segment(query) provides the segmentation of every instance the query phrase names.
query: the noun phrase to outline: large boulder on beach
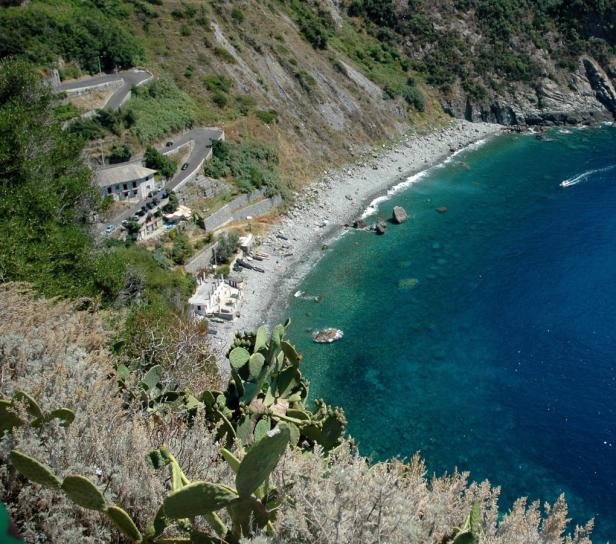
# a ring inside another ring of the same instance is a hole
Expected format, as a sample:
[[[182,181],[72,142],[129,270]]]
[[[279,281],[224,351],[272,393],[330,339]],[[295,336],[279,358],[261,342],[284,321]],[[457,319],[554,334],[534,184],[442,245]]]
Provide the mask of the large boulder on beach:
[[[377,235],[384,235],[386,231],[387,226],[385,222],[380,222],[376,224],[375,230]]]
[[[368,225],[363,219],[358,219],[354,221],[353,226],[354,228],[359,229],[365,229],[369,226]]]
[[[394,224],[401,224],[407,221],[408,219],[408,215],[404,208],[403,208],[399,206],[395,206],[393,209],[392,216],[392,220]]]

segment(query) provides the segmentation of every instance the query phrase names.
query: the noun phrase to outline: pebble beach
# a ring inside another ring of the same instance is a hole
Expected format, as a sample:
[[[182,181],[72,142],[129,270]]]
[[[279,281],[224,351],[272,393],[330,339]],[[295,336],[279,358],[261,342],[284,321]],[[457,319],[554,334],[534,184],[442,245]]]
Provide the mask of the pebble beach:
[[[502,132],[503,126],[486,123],[473,123],[457,120],[448,127],[425,135],[409,135],[393,148],[378,149],[355,164],[326,173],[312,184],[295,195],[291,206],[261,242],[258,251],[268,254],[269,258],[257,264],[264,269],[264,273],[244,269],[241,274],[245,284],[239,318],[229,323],[215,325],[217,333],[212,339],[211,345],[223,374],[229,373],[225,354],[237,331],[252,330],[263,324],[268,325],[285,319],[284,310],[286,302],[297,286],[318,260],[325,249],[350,225],[395,187],[421,172],[443,161],[461,149]]]

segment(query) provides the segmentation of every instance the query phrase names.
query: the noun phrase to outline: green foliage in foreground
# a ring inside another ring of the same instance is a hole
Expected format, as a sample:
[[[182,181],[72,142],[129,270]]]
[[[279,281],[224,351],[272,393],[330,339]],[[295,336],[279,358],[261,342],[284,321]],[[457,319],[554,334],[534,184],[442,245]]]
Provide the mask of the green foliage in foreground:
[[[213,158],[205,164],[205,174],[217,178],[229,178],[233,180],[241,191],[248,192],[263,188],[270,194],[280,193],[280,181],[277,169],[278,157],[276,150],[268,145],[249,140],[245,140],[241,142],[227,141],[213,141]]]
[[[236,475],[236,487],[204,481],[190,482],[173,455],[164,447],[150,453],[149,459],[154,468],[169,467],[171,479],[171,492],[167,495],[152,522],[142,531],[124,508],[108,502],[104,495],[92,481],[82,475],[68,475],[62,481],[47,465],[17,450],[12,450],[10,454],[11,465],[25,478],[44,487],[63,492],[70,501],[83,508],[99,512],[111,522],[117,530],[132,542],[149,543],[190,542],[217,542],[238,543],[242,537],[250,537],[255,530],[267,528],[269,532],[273,531],[272,525],[279,502],[279,493],[268,485],[269,477],[285,452],[291,436],[289,426],[283,423],[265,435],[247,451],[241,461],[231,451],[223,449],[221,453]],[[213,534],[209,535],[194,528],[188,519],[202,516],[211,527]],[[230,530],[215,512],[227,508],[232,521]],[[175,527],[176,537],[163,536],[163,532]]]
[[[22,5],[0,9],[0,57],[15,55],[24,55],[38,65],[55,65],[60,57],[67,61],[75,61],[88,71],[95,72],[101,67],[104,71],[136,65],[143,56],[143,49],[141,44],[127,27],[125,20],[129,12],[123,2],[100,2],[93,0],[57,0],[51,1],[33,0]]]
[[[150,144],[163,138],[165,135],[192,127],[197,118],[198,113],[196,104],[190,97],[178,88],[172,80],[164,77],[159,80],[135,89],[130,100],[122,110],[131,115],[134,120],[134,124],[131,129],[143,144]]]
[[[39,427],[46,423],[56,419],[59,420],[61,425],[66,427],[74,420],[75,416],[73,411],[64,407],[55,409],[46,414],[40,407],[36,400],[24,391],[18,391],[13,394],[12,399],[0,399],[0,435],[7,431],[11,431],[15,428],[28,424],[34,427]],[[25,410],[29,417],[28,421],[20,416],[20,406],[24,406]]]

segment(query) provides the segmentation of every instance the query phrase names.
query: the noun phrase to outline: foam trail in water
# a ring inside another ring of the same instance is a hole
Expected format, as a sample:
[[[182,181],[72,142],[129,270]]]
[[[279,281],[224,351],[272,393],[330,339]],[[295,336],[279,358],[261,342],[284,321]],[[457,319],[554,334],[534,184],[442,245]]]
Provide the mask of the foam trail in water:
[[[575,185],[587,179],[594,174],[607,172],[612,170],[616,168],[616,164],[602,168],[598,169],[592,169],[582,173],[577,176],[562,181],[560,184],[561,187],[567,187]]]
[[[431,169],[441,168],[453,162],[458,155],[466,151],[479,148],[487,142],[487,139],[481,139],[473,143],[456,151],[446,159],[440,163],[428,169],[424,170],[409,177],[405,180],[389,189],[386,195],[380,196],[371,201],[367,208],[364,211],[361,218],[364,219],[378,210],[379,204],[388,200],[395,194],[424,178],[428,174]]]

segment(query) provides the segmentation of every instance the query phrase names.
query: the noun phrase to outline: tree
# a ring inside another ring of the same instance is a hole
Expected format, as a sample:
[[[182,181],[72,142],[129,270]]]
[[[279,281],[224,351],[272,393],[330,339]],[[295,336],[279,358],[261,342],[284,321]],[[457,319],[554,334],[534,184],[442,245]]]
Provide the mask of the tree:
[[[88,277],[92,245],[87,231],[89,210],[98,206],[100,198],[91,185],[92,172],[79,160],[83,140],[63,131],[53,112],[53,99],[50,89],[39,79],[31,65],[23,60],[9,58],[0,61],[0,232],[0,281],[17,280],[35,281],[47,292],[83,293],[82,277]]]
[[[147,147],[144,158],[146,167],[157,170],[161,175],[167,179],[170,179],[175,173],[177,169],[177,165],[175,161],[161,154],[159,151],[152,147]]]
[[[225,264],[229,262],[238,249],[239,243],[239,236],[235,233],[229,233],[227,234],[222,234],[219,239],[214,252],[214,264]]]

